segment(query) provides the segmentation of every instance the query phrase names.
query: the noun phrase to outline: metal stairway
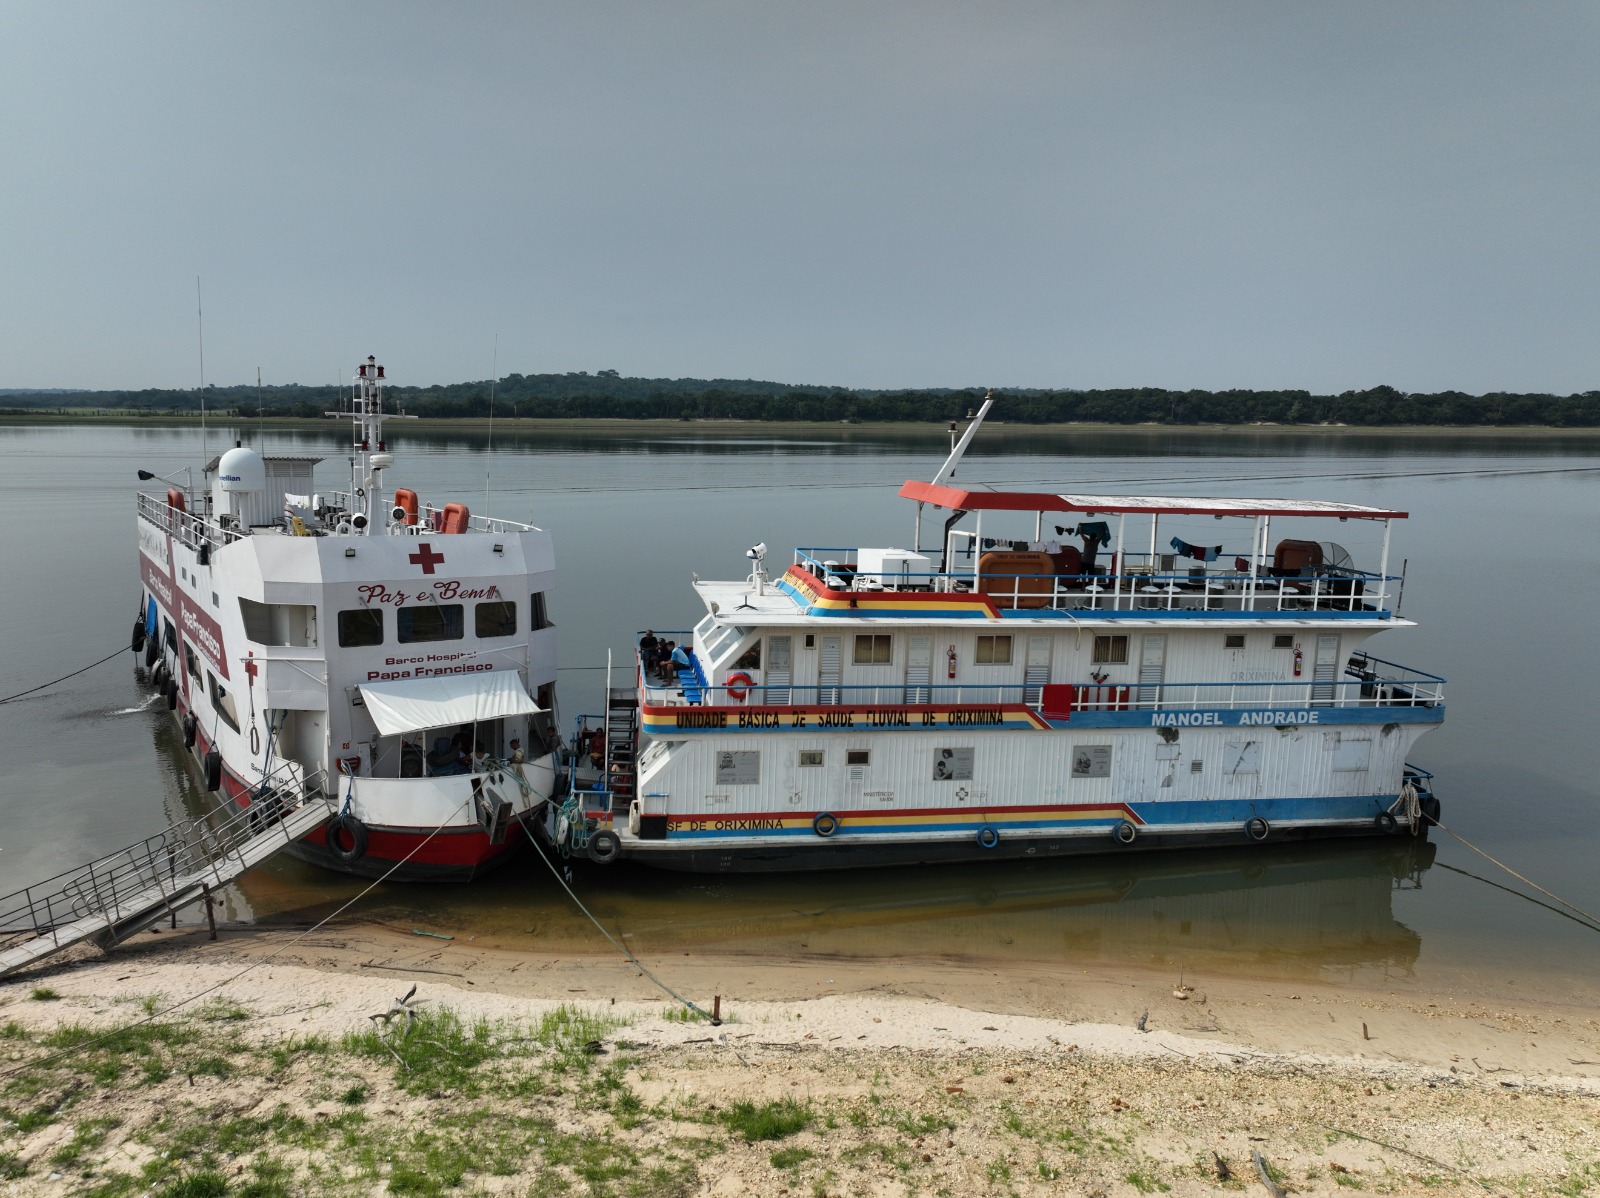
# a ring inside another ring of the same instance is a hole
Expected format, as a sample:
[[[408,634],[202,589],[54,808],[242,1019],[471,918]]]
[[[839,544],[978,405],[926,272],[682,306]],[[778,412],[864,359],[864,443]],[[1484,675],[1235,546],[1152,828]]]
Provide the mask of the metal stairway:
[[[336,804],[319,789],[297,795],[281,785],[264,787],[250,807],[217,820],[202,819],[177,823],[158,835],[0,899],[0,937],[8,942],[0,950],[0,979],[86,939],[107,948],[187,906],[200,901],[317,828],[335,814]]]
[[[636,793],[639,708],[637,691],[630,687],[608,688],[605,718],[605,751],[606,787],[611,793],[611,811],[614,818],[625,817]]]

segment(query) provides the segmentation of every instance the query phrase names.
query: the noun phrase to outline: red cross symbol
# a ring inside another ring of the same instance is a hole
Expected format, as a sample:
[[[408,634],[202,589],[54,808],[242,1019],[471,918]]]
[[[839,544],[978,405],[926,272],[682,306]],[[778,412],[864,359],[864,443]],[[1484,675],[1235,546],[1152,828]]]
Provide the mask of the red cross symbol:
[[[410,554],[408,559],[411,563],[420,565],[424,573],[430,575],[434,574],[436,565],[443,563],[445,559],[445,555],[433,549],[431,545],[425,542],[418,551]]]

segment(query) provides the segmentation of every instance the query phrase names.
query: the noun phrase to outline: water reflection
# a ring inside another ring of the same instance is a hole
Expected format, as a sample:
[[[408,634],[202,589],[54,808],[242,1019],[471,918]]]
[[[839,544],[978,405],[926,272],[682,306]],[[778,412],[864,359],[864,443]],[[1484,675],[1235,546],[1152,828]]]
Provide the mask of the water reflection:
[[[628,867],[578,872],[578,892],[600,920],[642,956],[686,952],[832,960],[906,958],[1014,965],[1033,963],[1140,964],[1300,978],[1413,971],[1422,939],[1394,916],[1394,891],[1419,887],[1435,853],[1431,843],[1407,837],[1384,841],[919,868],[822,875],[729,876],[710,879]],[[495,875],[466,887],[388,888],[360,903],[359,914],[402,929],[418,925],[474,940],[479,947],[555,952],[606,951],[603,943],[530,851]],[[310,886],[300,867],[283,861],[241,883],[251,908],[297,919],[314,917],[329,897],[327,883]]]

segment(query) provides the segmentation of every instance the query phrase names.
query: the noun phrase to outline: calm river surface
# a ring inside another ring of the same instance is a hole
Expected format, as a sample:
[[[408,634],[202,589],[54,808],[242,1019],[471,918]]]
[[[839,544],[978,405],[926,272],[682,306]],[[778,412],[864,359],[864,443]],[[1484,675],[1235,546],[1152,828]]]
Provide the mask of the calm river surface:
[[[1375,653],[1449,678],[1447,723],[1421,740],[1412,760],[1435,772],[1446,825],[1580,907],[1600,913],[1595,681],[1600,665],[1599,437],[1246,433],[1132,430],[979,438],[962,469],[962,483],[1186,494],[1301,496],[1379,504],[1412,513],[1397,525],[1395,557],[1409,560],[1403,612],[1421,626],[1383,634]],[[584,880],[585,902],[645,960],[672,950],[809,957],[943,957],[1020,969],[1123,964],[1583,999],[1600,979],[1600,934],[1472,876],[1521,887],[1458,842],[1436,831],[1431,846],[1398,841],[830,875],[706,879],[620,868]],[[559,583],[551,604],[561,637],[563,720],[597,706],[607,648],[625,653],[639,627],[687,628],[701,615],[688,576],[743,577],[745,547],[766,540],[779,570],[794,545],[908,544],[913,508],[893,494],[906,477],[931,477],[944,450],[943,437],[861,431],[707,436],[687,426],[680,433],[499,434],[491,454],[483,437],[401,430],[393,479],[435,501],[462,500],[478,512],[533,521],[555,534]],[[0,600],[10,623],[0,663],[0,696],[22,690],[124,647],[139,596],[134,534],[135,469],[170,472],[202,461],[198,430],[37,426],[0,431],[0,487],[9,515],[0,534]],[[137,682],[131,653],[39,695],[0,708],[0,894],[149,835],[204,806],[172,720]],[[527,856],[470,887],[383,887],[362,902],[367,915],[509,947],[605,948],[535,857]],[[310,919],[360,887],[287,859],[257,871],[228,897],[233,918]],[[211,429],[211,454],[241,435],[268,452],[326,453],[320,485],[339,486],[344,438],[332,425],[325,435]]]

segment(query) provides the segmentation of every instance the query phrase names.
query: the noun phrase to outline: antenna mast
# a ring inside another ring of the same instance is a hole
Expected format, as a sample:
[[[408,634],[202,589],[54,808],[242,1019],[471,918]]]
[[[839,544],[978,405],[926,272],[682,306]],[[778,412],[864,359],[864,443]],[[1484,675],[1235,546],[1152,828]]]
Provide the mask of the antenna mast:
[[[203,308],[201,292],[201,280],[198,274],[196,279],[197,299],[197,318],[199,338],[200,410],[202,441],[202,462],[209,462],[206,416],[206,402],[204,372],[203,331]]]

